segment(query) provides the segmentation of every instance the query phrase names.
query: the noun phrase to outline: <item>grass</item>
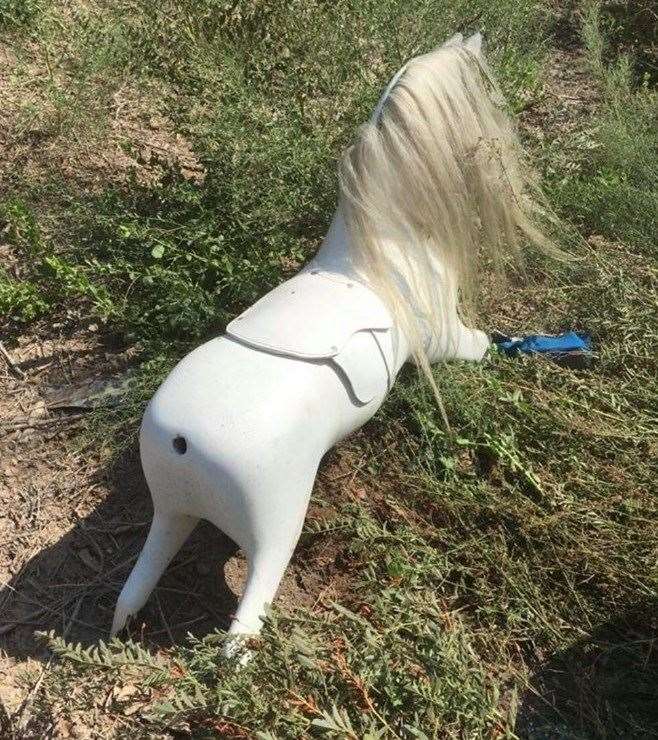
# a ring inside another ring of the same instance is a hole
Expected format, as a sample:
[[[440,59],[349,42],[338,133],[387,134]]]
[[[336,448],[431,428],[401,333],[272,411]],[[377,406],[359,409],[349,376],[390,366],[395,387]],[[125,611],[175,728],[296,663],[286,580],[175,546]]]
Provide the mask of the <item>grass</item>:
[[[581,173],[579,177],[565,180],[557,193],[558,202],[569,203],[569,215],[580,224],[583,230],[623,241],[651,256],[658,241],[658,214],[656,210],[656,193],[658,189],[658,161],[655,154],[658,148],[658,133],[655,122],[658,105],[658,95],[648,76],[643,76],[638,83],[633,74],[633,58],[626,53],[608,61],[610,48],[600,30],[604,17],[599,3],[588,3],[585,8],[583,33],[589,64],[602,89],[603,107],[591,135],[589,151],[584,150],[578,163]]]
[[[47,671],[33,711],[34,729],[63,716],[68,722],[112,723],[118,736],[177,732],[207,737],[646,737],[658,734],[656,636],[657,547],[655,481],[656,433],[656,92],[624,53],[623,34],[604,36],[614,17],[606,4],[587,3],[579,16],[590,75],[601,100],[564,161],[547,142],[538,154],[551,202],[578,229],[565,238],[582,259],[568,266],[534,265],[529,283],[515,278],[504,296],[486,295],[485,328],[587,329],[594,336],[598,357],[592,371],[571,372],[544,362],[490,358],[484,364],[437,367],[436,375],[457,439],[446,438],[426,384],[406,371],[387,403],[367,428],[340,448],[355,470],[355,486],[317,488],[314,502],[333,512],[330,518],[310,518],[297,551],[300,562],[330,547],[346,586],[319,597],[315,609],[274,610],[250,665],[238,672],[220,658],[222,635],[217,632],[164,652],[117,641],[88,650],[51,635],[49,645],[62,658]],[[25,14],[9,1],[0,10],[18,60],[9,84],[20,99],[9,135],[17,147],[32,141],[31,167],[5,171],[4,230],[21,268],[0,276],[0,309],[10,330],[38,330],[42,321],[97,322],[140,350],[148,389],[184,353],[313,253],[327,225],[335,198],[335,158],[357,124],[366,118],[385,79],[403,59],[463,27],[483,28],[513,109],[542,104],[542,61],[554,22],[533,2],[369,3],[187,2],[51,4],[34,0]],[[125,136],[119,142],[137,166],[119,177],[114,167],[66,169],[52,150],[81,156],[111,139],[119,100],[136,102],[128,123],[141,131],[173,132],[187,141],[195,158],[153,159],[140,170],[148,139]],[[129,439],[143,402],[141,397],[108,424],[117,448]],[[49,143],[49,159],[39,159],[43,139]],[[48,71],[35,77],[31,62]]]
[[[206,174],[202,188],[188,181],[176,166],[166,166],[157,186],[106,187],[88,198],[81,197],[79,184],[50,172],[39,196],[50,204],[55,192],[59,201],[46,251],[57,256],[59,269],[71,275],[65,301],[76,291],[94,304],[101,318],[111,318],[131,339],[174,338],[183,334],[197,340],[277,282],[315,249],[326,228],[336,195],[335,164],[338,152],[374,104],[383,79],[410,54],[443,37],[474,12],[468,2],[456,3],[437,25],[426,3],[364,5],[357,11],[348,2],[336,5],[243,3],[230,10],[209,2],[191,12],[186,3],[170,3],[156,10],[147,2],[135,4],[127,24],[123,6],[78,8],[73,19],[56,7],[44,10],[23,53],[50,59],[52,75],[36,82],[35,98],[51,115],[38,132],[56,142],[61,138],[94,141],[106,134],[116,95],[133,86],[149,99],[148,118],[154,105],[191,143]],[[532,75],[538,49],[521,43],[524,26],[539,22],[530,3],[508,13],[510,1],[476,14],[481,25],[492,28],[491,45],[504,34],[519,40],[501,55],[509,88],[518,91]],[[43,306],[25,305],[24,295],[36,277],[50,294],[53,266],[44,263],[35,225],[20,233],[30,207],[19,199],[26,188],[19,181],[14,184],[17,200],[5,207],[5,217],[19,247],[37,259],[23,286],[6,280],[4,310],[19,319],[47,311]],[[89,294],[88,285],[110,285],[110,303]],[[70,26],[75,19],[82,29],[71,39]],[[26,101],[21,116],[36,116]],[[19,79],[15,81],[17,93],[26,91]],[[49,302],[54,309],[59,301],[55,293]],[[38,197],[27,183],[32,202]],[[131,302],[122,300],[130,288]],[[399,27],[391,39],[391,25]]]

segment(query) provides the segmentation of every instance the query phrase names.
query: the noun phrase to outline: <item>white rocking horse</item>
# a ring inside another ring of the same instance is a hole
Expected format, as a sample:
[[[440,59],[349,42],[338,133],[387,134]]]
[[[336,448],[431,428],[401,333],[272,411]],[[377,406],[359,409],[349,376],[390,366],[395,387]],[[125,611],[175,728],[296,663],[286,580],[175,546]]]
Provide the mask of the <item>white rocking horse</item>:
[[[362,126],[340,164],[340,204],[317,256],[297,275],[269,293],[227,326],[226,334],[207,342],[185,357],[165,380],[147,407],[140,433],[141,459],[154,504],[154,519],[143,550],[118,599],[111,631],[114,636],[144,604],[171,560],[201,518],[212,522],[242,547],[248,561],[248,579],[229,632],[228,655],[243,636],[258,633],[266,604],[272,602],[301,532],[318,465],[325,452],[376,414],[404,362],[413,357],[434,385],[429,364],[453,358],[480,361],[490,344],[486,334],[462,324],[457,305],[471,291],[471,277],[484,260],[498,264],[518,255],[522,238],[548,253],[552,246],[535,224],[542,210],[533,196],[533,179],[523,164],[523,154],[481,51],[479,33],[464,41],[460,33],[430,53],[410,60],[392,79],[368,123]]]

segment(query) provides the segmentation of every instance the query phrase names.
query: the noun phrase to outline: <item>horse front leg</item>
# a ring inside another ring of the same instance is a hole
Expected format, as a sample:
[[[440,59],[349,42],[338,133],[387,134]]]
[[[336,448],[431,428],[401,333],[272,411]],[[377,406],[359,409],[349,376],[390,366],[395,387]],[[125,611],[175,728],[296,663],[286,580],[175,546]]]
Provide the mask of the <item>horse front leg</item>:
[[[438,336],[434,335],[428,344],[427,355],[430,363],[432,364],[444,361],[454,360],[481,361],[489,348],[491,343],[485,332],[465,326],[455,311],[452,316],[450,321],[438,332]]]

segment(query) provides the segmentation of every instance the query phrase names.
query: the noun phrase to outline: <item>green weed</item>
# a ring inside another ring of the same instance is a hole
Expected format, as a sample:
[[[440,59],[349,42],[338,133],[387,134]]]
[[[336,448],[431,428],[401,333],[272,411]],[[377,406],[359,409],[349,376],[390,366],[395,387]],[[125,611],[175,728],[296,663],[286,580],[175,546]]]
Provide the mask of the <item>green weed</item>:
[[[50,305],[40,294],[39,287],[33,282],[13,279],[3,271],[0,275],[0,313],[8,320],[21,323],[29,323],[42,316],[50,309]]]
[[[16,30],[29,24],[43,9],[45,3],[40,0],[0,0],[0,30]]]
[[[589,63],[602,99],[591,126],[573,146],[577,166],[566,168],[547,145],[549,197],[591,243],[567,266],[530,265],[531,283],[512,281],[487,318],[490,327],[552,331],[583,328],[594,335],[598,361],[591,371],[572,372],[542,361],[489,357],[484,364],[440,367],[435,374],[456,435],[450,439],[443,431],[429,389],[412,371],[404,372],[385,406],[363,433],[342,444],[340,454],[365,463],[353,466],[358,497],[346,482],[337,495],[317,486],[314,501],[332,507],[332,518],[308,520],[294,564],[316,563],[315,554],[330,551],[347,585],[319,598],[314,608],[273,611],[250,664],[241,671],[220,657],[224,636],[218,632],[163,652],[117,641],[88,650],[51,635],[48,644],[61,659],[46,674],[34,708],[34,728],[47,727],[54,716],[122,719],[119,734],[188,733],[196,737],[651,737],[658,732],[655,704],[656,555],[655,444],[656,374],[655,267],[650,260],[656,236],[655,90],[605,36],[598,4],[588,4],[584,17]],[[335,204],[335,159],[356,125],[365,120],[387,78],[403,60],[459,30],[483,29],[512,108],[520,111],[538,95],[542,57],[553,24],[540,3],[478,0],[338,3],[249,0],[235,2],[127,2],[54,5],[33,16],[15,82],[42,93],[41,104],[59,111],[44,135],[102,142],[118,113],[113,97],[130,88],[147,92],[150,108],[134,116],[142,126],[150,113],[164,116],[189,144],[206,177],[192,182],[178,164],[164,164],[149,184],[130,177],[91,188],[52,165],[47,186],[12,172],[2,214],[7,240],[25,264],[20,278],[0,277],[0,311],[27,324],[42,315],[61,320],[70,306],[140,347],[142,364],[131,398],[115,414],[96,415],[96,437],[117,448],[132,442],[143,404],[172,362],[301,264],[316,248]],[[52,73],[32,80],[27,66],[36,46]]]
[[[632,71],[632,56],[625,53],[611,60],[607,52],[600,2],[591,2],[586,5],[584,15],[584,37],[589,64],[598,80],[603,98],[601,110],[587,150],[583,150],[577,164],[579,175],[562,181],[556,189],[556,199],[585,230],[626,242],[647,253],[654,253],[658,237],[658,130],[654,122],[658,119],[658,95],[647,79],[635,86]]]

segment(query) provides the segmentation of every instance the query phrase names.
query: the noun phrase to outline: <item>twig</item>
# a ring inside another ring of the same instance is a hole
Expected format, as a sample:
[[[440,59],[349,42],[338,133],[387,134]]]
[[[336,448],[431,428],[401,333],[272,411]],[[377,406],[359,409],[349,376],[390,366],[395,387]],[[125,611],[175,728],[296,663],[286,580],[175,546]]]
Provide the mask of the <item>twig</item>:
[[[17,365],[11,357],[1,341],[0,342],[0,353],[2,355],[11,371],[21,379],[25,379],[26,375]]]
[[[169,566],[166,572],[168,575],[191,563],[196,561],[196,556],[191,556],[178,563],[173,563],[175,564]]]
[[[161,618],[168,636],[172,644],[175,643],[173,636],[168,623],[164,614],[164,613],[159,595],[156,590],[155,596]]]
[[[41,545],[37,544],[30,550],[28,554],[23,556],[23,560],[15,575],[13,577],[13,583],[10,585],[5,583],[6,592],[3,599],[0,602],[0,611],[3,611],[5,605],[8,601],[12,593],[16,593],[16,587],[25,573],[28,563],[35,554],[41,549]]]
[[[134,530],[138,530],[150,525],[151,521],[145,521],[127,524],[120,524],[114,527],[106,528],[90,526],[86,527],[87,531],[92,532],[97,532],[105,534],[120,534]]]
[[[0,625],[0,635],[6,634],[16,628],[17,626],[25,624],[34,624],[38,622],[33,621],[39,617],[47,611],[48,611],[46,607],[41,607],[33,612],[17,620]]]
[[[179,629],[183,627],[187,627],[202,620],[206,619],[206,615],[201,615],[192,619],[173,625],[173,629]],[[167,624],[166,629],[161,629],[153,631],[147,633],[149,638],[152,638],[165,632],[167,632],[173,644],[174,641],[169,628]]]
[[[5,435],[15,431],[19,431],[31,428],[36,428],[43,427],[62,422],[70,423],[77,421],[86,416],[85,412],[63,416],[51,417],[43,419],[37,419],[33,420],[25,419],[0,427],[0,433]]]
[[[59,605],[59,609],[63,609],[77,597],[81,600],[88,595],[90,589],[104,581],[115,572],[122,569],[131,564],[137,559],[136,553],[108,570],[95,576],[94,579],[83,586],[82,591],[62,600]],[[54,609],[54,606],[44,606],[20,619],[14,621],[0,626],[0,634],[5,634],[21,624],[29,622],[45,613]],[[26,560],[26,562],[40,546],[36,546]],[[8,600],[9,596],[7,595],[2,605]],[[19,578],[23,570],[22,568],[17,577]],[[77,618],[77,608],[74,617]],[[15,591],[13,585],[10,590]]]

